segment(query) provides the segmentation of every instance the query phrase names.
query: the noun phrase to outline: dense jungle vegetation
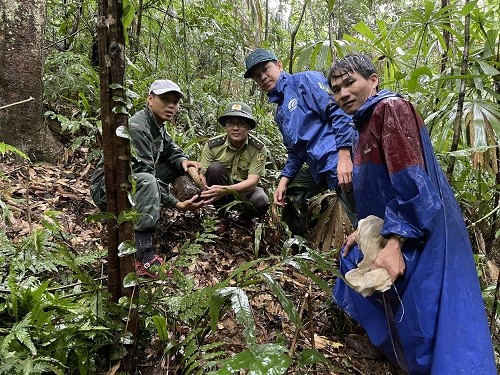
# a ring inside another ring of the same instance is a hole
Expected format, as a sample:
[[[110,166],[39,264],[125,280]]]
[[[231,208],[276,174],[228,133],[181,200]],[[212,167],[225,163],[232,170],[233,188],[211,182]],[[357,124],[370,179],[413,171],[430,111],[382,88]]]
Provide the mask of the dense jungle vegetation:
[[[321,246],[316,232],[304,239],[291,236],[272,214],[253,228],[235,228],[225,236],[217,235],[214,213],[182,214],[166,210],[156,239],[173,254],[160,282],[138,282],[132,273],[123,279],[123,288],[130,291],[114,302],[107,289],[106,228],[88,194],[88,179],[102,152],[100,86],[97,32],[100,0],[46,0],[43,84],[45,120],[66,151],[57,165],[38,164],[0,138],[0,321],[0,374],[209,374],[395,374],[399,371],[374,354],[348,348],[359,328],[331,304],[330,292],[337,273],[338,246]],[[252,80],[243,79],[245,56],[256,47],[272,48],[290,73],[308,69],[326,72],[334,58],[356,51],[371,55],[380,72],[381,86],[399,92],[416,104],[429,129],[437,156],[452,185],[468,226],[498,359],[498,266],[500,262],[499,190],[500,82],[500,6],[496,0],[439,2],[423,0],[400,1],[304,0],[250,0],[239,2],[219,0],[119,0],[126,40],[124,88],[126,112],[132,114],[144,106],[149,85],[158,77],[176,81],[187,95],[175,122],[167,127],[170,134],[192,159],[197,159],[204,141],[221,131],[216,119],[227,102],[240,99],[251,105],[259,125],[254,131],[270,150],[268,172],[264,184],[271,197],[287,153],[273,119],[273,108]],[[118,249],[120,258],[135,251],[126,240]],[[291,243],[302,242],[308,251],[293,253]]]

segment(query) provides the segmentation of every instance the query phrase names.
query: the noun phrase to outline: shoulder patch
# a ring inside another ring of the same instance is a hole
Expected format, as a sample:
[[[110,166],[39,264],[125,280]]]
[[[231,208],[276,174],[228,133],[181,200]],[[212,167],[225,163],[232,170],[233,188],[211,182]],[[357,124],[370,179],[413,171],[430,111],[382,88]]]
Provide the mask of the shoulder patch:
[[[225,143],[226,139],[226,134],[222,134],[222,135],[217,136],[209,140],[208,139],[208,144],[209,148],[211,148],[219,146]]]
[[[264,144],[259,140],[253,136],[249,134],[248,136],[249,142],[252,146],[259,150],[262,150],[264,146]]]

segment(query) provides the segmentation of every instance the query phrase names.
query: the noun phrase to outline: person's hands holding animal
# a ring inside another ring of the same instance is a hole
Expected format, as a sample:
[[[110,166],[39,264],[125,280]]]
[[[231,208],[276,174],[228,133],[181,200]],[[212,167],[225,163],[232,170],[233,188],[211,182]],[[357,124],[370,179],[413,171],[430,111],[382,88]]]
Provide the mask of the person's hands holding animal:
[[[178,210],[183,211],[195,211],[207,203],[203,200],[198,200],[201,198],[197,195],[196,195],[191,198],[187,200],[177,202],[176,207]]]
[[[209,204],[213,202],[218,200],[224,196],[230,193],[230,192],[227,187],[228,186],[220,185],[211,185],[206,188],[206,190],[202,191],[201,195],[200,195],[202,199],[206,200],[205,203]]]
[[[190,167],[193,167],[200,171],[201,167],[201,163],[197,161],[187,160],[183,160],[182,163],[182,167],[184,171],[188,171],[186,170]]]

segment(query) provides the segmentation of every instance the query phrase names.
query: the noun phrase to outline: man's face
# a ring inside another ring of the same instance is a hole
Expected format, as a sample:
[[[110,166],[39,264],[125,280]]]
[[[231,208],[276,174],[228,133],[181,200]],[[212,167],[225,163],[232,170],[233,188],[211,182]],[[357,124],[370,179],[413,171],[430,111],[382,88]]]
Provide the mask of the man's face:
[[[331,82],[331,87],[334,99],[344,112],[350,115],[354,114],[365,102],[369,97],[376,94],[376,88],[378,84],[378,77],[374,72],[367,80],[360,73],[354,72],[356,73],[347,73],[343,75],[332,78]]]
[[[230,116],[225,121],[225,125],[226,131],[231,142],[231,143],[237,147],[241,146],[246,140],[250,126],[249,121],[242,117]]]
[[[175,92],[168,92],[159,95],[151,94],[148,97],[148,103],[149,107],[155,116],[157,120],[161,123],[172,120],[175,115],[179,109],[179,104],[181,97],[179,93]]]
[[[282,68],[282,61],[268,61],[257,64],[252,70],[252,77],[257,84],[261,90],[267,93],[273,90],[279,78]]]

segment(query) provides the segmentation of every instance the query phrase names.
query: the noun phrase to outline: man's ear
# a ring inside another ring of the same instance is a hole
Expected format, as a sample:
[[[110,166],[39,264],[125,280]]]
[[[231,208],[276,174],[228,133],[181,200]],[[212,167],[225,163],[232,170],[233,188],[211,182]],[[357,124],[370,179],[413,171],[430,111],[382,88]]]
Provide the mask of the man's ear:
[[[280,70],[283,70],[283,64],[281,60],[277,60],[276,64]]]
[[[372,88],[372,92],[375,93],[378,91],[379,79],[378,75],[376,73],[372,73],[368,80],[369,81]]]

